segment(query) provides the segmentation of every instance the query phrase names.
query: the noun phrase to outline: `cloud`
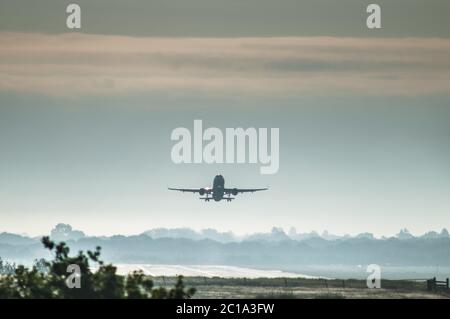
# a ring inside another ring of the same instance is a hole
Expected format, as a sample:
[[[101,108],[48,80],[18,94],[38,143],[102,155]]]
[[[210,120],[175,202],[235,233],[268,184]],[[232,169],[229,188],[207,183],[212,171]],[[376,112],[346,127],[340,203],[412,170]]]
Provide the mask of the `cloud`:
[[[207,94],[224,93],[273,94],[300,94],[305,92],[326,93],[332,91],[395,95],[409,95],[450,92],[450,39],[414,38],[383,38],[297,37],[254,38],[174,38],[114,36],[73,33],[54,35],[31,33],[14,33],[0,32],[0,91],[35,92],[52,95],[95,94],[125,94],[142,91],[196,91]]]

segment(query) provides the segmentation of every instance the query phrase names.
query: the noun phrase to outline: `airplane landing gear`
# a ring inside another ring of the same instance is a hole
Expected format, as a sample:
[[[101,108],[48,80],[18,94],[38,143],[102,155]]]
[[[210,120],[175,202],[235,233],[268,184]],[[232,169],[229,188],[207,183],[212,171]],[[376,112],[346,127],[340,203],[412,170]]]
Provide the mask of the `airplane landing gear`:
[[[227,202],[231,202],[234,198],[232,198],[230,193],[227,195],[229,196],[224,198],[227,200]]]

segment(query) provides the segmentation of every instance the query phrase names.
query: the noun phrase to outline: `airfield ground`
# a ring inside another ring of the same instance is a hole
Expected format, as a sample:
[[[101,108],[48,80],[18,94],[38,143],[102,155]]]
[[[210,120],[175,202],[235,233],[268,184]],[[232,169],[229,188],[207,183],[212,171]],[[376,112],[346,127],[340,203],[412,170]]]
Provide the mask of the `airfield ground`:
[[[446,291],[442,290],[433,292],[427,291],[426,282],[422,281],[392,280],[383,280],[381,289],[368,289],[365,280],[341,280],[335,279],[331,280],[302,278],[259,278],[255,279],[235,278],[223,278],[187,277],[183,279],[187,287],[194,287],[198,290],[193,298],[277,298],[290,299],[294,298],[333,299],[340,299],[344,298],[353,299],[363,298],[376,299],[382,298],[387,299],[421,298],[433,299],[450,298],[450,291]],[[153,277],[156,286],[169,286],[173,285],[175,281],[175,277]]]

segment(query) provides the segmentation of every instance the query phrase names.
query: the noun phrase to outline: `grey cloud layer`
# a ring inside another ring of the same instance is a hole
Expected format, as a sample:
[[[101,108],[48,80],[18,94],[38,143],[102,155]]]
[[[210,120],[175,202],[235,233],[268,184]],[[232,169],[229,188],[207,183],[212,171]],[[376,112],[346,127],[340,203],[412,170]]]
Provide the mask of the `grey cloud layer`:
[[[360,91],[379,94],[405,95],[446,92],[450,92],[450,39],[404,38],[400,39],[317,37],[235,38],[165,38],[156,37],[138,38],[133,37],[77,34],[50,35],[26,33],[4,33],[0,34],[0,74],[0,91],[37,92],[47,94],[117,94],[156,90],[183,90],[210,93],[225,93],[240,92],[254,94],[295,94],[301,92],[317,92],[332,90],[348,92]]]
[[[376,0],[382,8],[382,29],[374,31],[364,27],[367,16],[366,7],[374,1],[367,0],[207,0],[76,0],[82,9],[82,32],[93,34],[126,35],[134,36],[197,37],[322,36],[381,37],[450,37],[450,20],[448,16],[450,9],[450,0]],[[31,4],[29,0],[1,0],[0,5],[0,31],[59,33],[67,32],[65,21],[66,6],[72,1],[50,0],[38,0],[39,5]]]

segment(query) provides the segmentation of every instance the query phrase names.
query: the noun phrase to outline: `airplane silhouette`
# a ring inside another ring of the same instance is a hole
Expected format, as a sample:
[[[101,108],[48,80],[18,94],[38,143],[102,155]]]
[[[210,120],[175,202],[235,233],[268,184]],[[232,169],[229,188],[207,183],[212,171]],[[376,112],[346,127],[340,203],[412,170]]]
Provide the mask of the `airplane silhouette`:
[[[246,193],[250,192],[263,191],[269,189],[267,188],[241,189],[239,188],[225,188],[225,180],[222,175],[216,175],[213,181],[213,187],[197,188],[193,189],[181,188],[167,188],[170,190],[174,190],[178,191],[185,192],[199,193],[200,196],[206,196],[198,198],[209,202],[212,199],[217,202],[223,199],[227,200],[227,203],[236,198],[231,196],[231,195],[235,196],[239,193]]]

